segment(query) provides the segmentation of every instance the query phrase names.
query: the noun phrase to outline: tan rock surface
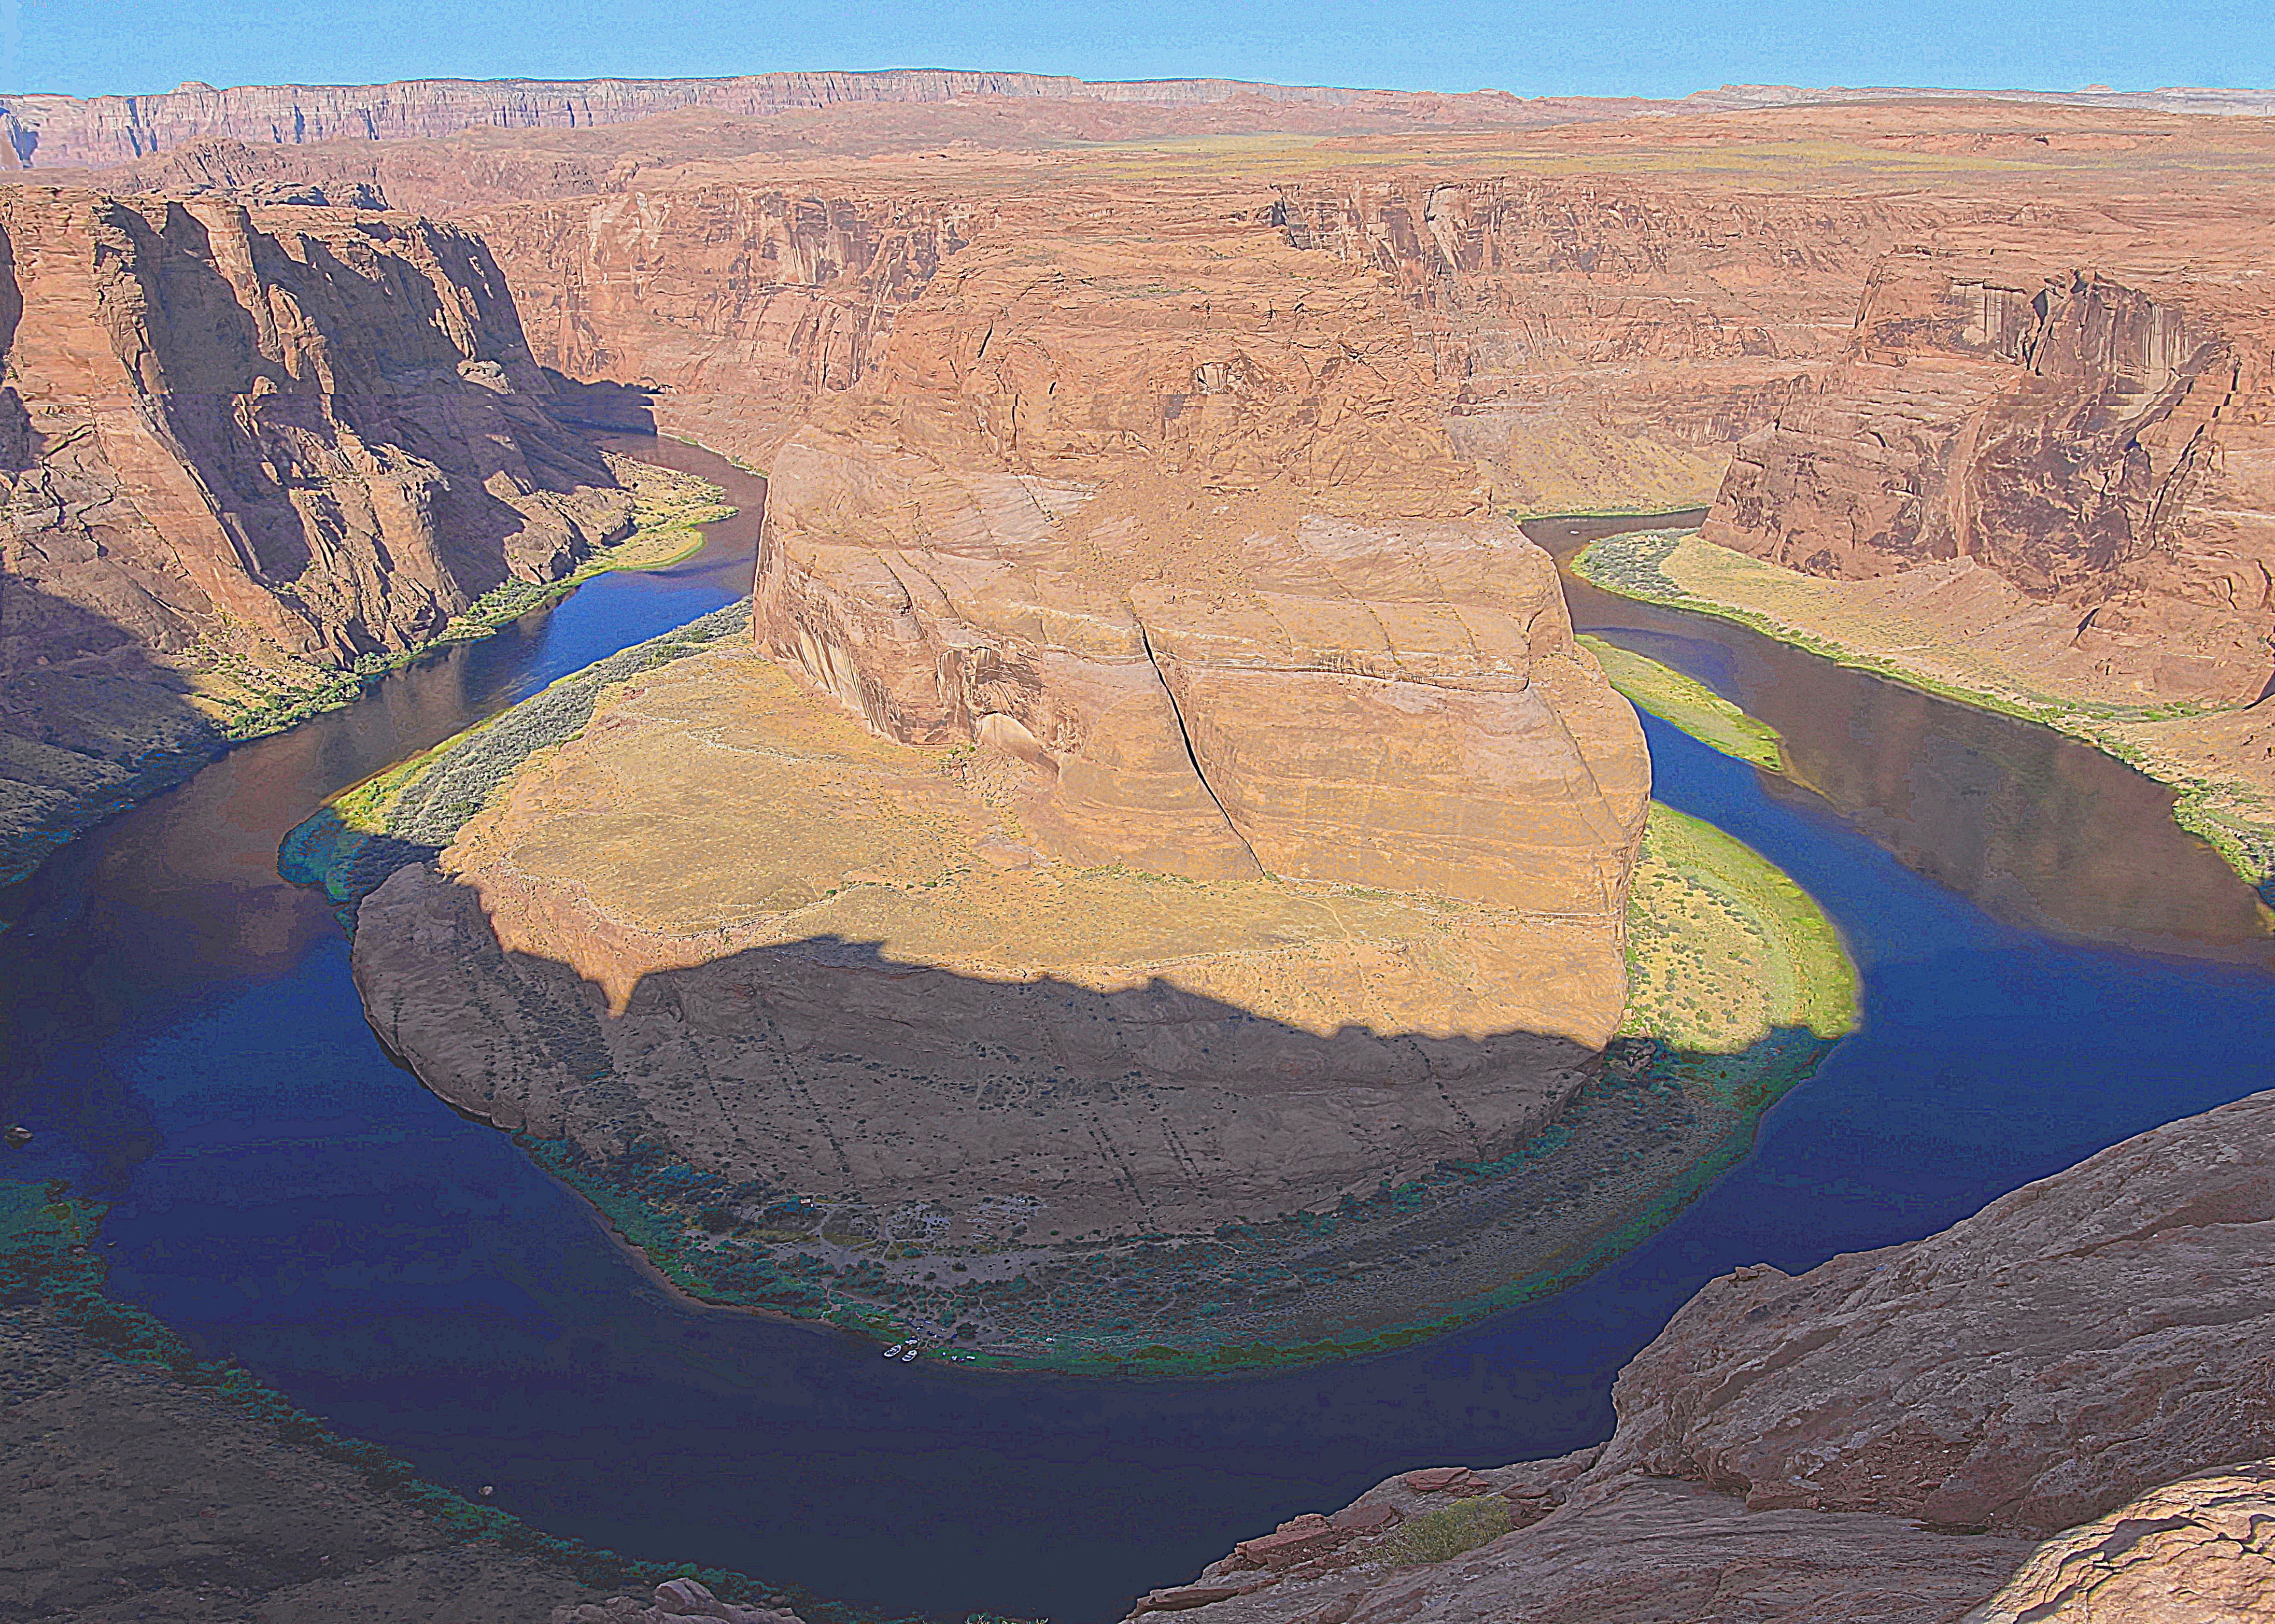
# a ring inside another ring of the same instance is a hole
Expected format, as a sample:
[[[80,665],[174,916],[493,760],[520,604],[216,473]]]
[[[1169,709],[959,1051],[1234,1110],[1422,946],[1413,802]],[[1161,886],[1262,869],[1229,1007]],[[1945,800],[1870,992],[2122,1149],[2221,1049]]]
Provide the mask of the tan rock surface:
[[[2267,1535],[2275,1473],[2258,1456],[2275,1437],[2268,1334],[2275,1298],[2266,1243],[2275,1223],[2275,1093],[2264,1093],[2135,1137],[1926,1240],[1836,1258],[1797,1278],[1759,1265],[1708,1285],[1623,1372],[1614,1389],[1618,1429],[1599,1451],[1504,1468],[1406,1472],[1330,1518],[1296,1519],[1288,1561],[1256,1560],[1253,1540],[1188,1584],[1153,1593],[1137,1611],[1187,1613],[1205,1624],[1390,1624],[1418,1620],[1701,1624],[1706,1620],[2240,1620],[2262,1616],[2275,1578]],[[1462,1495],[1503,1495],[1511,1530],[1447,1560],[1400,1567],[1398,1528]]]
[[[1703,1481],[1765,1507],[1877,1510],[1947,1525],[2018,1528],[2042,1535],[2099,1514],[2152,1484],[2275,1446],[2275,1359],[2266,1332],[2275,1302],[2264,1244],[2275,1220],[2275,1095],[2263,1094],[2133,1138],[2062,1174],[2022,1189],[1939,1235],[1901,1247],[1840,1258],[1799,1278],[1762,1267],[1707,1287],[1622,1374],[1614,1394],[1623,1421],[1605,1462]]]
[[[1574,643],[1549,561],[1489,508],[1449,448],[1405,325],[1373,276],[1312,259],[1251,226],[1166,221],[1140,249],[1122,232],[967,251],[902,316],[875,384],[830,404],[775,457],[755,604],[759,642],[893,737],[1001,743],[1027,758],[1044,781],[1021,810],[1038,842],[1072,862],[1123,861],[1206,880],[1255,872],[1443,894],[1499,906],[1611,918],[1620,908],[1648,782],[1633,717]]]
[[[1939,99],[1779,106],[1742,90],[1699,100],[1694,116],[1635,117],[1631,103],[1334,94],[1338,100],[1190,99],[1193,87],[1163,86],[1146,104],[1033,82],[1011,94],[762,110],[727,80],[714,106],[595,127],[472,130],[444,140],[339,140],[308,147],[202,140],[134,166],[140,185],[283,196],[298,185],[465,218],[487,235],[528,309],[539,359],[577,375],[655,384],[658,419],[763,465],[817,391],[848,387],[873,363],[923,255],[872,257],[859,246],[944,214],[979,230],[1054,231],[1069,217],[1108,218],[1180,189],[1240,198],[1263,186],[1289,241],[1381,270],[1396,281],[1452,403],[1461,451],[1486,462],[1510,500],[1529,510],[1662,509],[1712,501],[1732,446],[1839,374],[1863,285],[1886,254],[1957,231],[2037,237],[2091,265],[2080,245],[2108,232],[2108,200],[2158,193],[2167,238],[2218,248],[2201,226],[2271,171],[2265,125],[2150,110],[2151,98]],[[701,266],[731,268],[698,299],[683,291]],[[593,86],[591,95],[630,111],[637,87]],[[850,253],[825,251],[850,229]]]
[[[1583,1502],[1518,1477],[1510,1489],[1537,1495],[1512,1502],[1514,1532],[1441,1563],[1393,1566],[1398,1524],[1378,1533],[1345,1533],[1326,1552],[1280,1572],[1206,1574],[1192,1584],[1155,1592],[1135,1616],[1190,1618],[1200,1624],[1274,1624],[1331,1620],[1345,1624],[1954,1624],[2030,1553],[2029,1542],[2005,1537],[1960,1537],[1925,1531],[1905,1520],[1878,1514],[1749,1511],[1738,1501],[1697,1484],[1629,1476]],[[1444,1495],[1410,1495],[1414,1514],[1444,1503]],[[1235,1594],[1196,1605],[1194,1598],[1227,1590]],[[1351,1509],[1381,1502],[1379,1488]],[[1517,1468],[1482,1475],[1503,1479]]]
[[[357,933],[356,977],[376,1028],[445,1097],[501,1122],[611,1153],[645,1132],[729,1177],[894,1211],[923,1207],[949,1217],[954,1236],[988,1232],[1005,1200],[1039,1229],[1195,1228],[1364,1190],[1442,1159],[1490,1160],[1538,1130],[1579,1083],[1578,1063],[1619,1018],[1617,941],[1601,924],[1251,873],[1206,882],[1047,860],[984,801],[987,759],[883,742],[768,662],[742,653],[692,656],[619,693],[576,742],[536,759],[443,857],[459,882],[412,868],[366,902]]]
[[[18,517],[8,573],[51,593],[84,603],[148,646],[170,651],[234,623],[290,654],[340,659],[416,642],[500,580],[560,570],[599,538],[622,531],[628,507],[596,453],[543,415],[547,385],[531,364],[511,301],[481,244],[450,228],[404,218],[293,209],[257,215],[222,201],[182,203],[19,188],[0,194],[0,223],[10,245],[11,497]],[[83,652],[15,627],[15,656],[27,663]]]
[[[1994,1597],[1967,1616],[1966,1624],[2233,1624],[2275,1616],[2275,1461],[2263,1461],[2188,1477],[2143,1494],[2108,1514],[2050,1538]]]

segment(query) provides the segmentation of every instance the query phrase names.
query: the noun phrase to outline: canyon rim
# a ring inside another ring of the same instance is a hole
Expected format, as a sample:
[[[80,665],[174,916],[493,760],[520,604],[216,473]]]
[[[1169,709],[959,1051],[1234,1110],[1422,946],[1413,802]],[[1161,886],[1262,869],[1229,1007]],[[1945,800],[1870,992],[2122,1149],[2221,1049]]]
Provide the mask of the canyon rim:
[[[279,861],[353,936],[336,955],[373,1040],[590,1205],[683,1300],[812,1321],[987,1382],[1249,1377],[1388,1352],[1573,1287],[1674,1220],[1748,1152],[1763,1116],[1883,1006],[1833,908],[1653,781],[1664,723],[1772,803],[1833,821],[1843,804],[1772,723],[1737,705],[1720,621],[1888,680],[1893,708],[1952,699],[2061,731],[2144,774],[2203,918],[2135,906],[2082,926],[1994,874],[1973,893],[1992,924],[2084,952],[2182,945],[2254,997],[2275,914],[2275,104],[2210,93],[2014,96],[1727,89],[1676,103],[914,71],[703,79],[244,87],[128,97],[1,96],[0,875],[20,876],[241,741],[389,696],[385,676],[533,617],[600,570],[670,566],[733,506],[662,447],[684,440],[748,472],[753,556],[727,601],[596,644],[296,803]],[[1951,1222],[1800,1269],[1727,1268],[1629,1342],[1609,1439],[1561,1459],[1410,1461],[1346,1507],[1224,1532],[1232,1553],[1135,1603],[1219,1624],[1390,1624],[1402,1620],[2249,1620],[2275,1605],[2265,1320],[2271,1109],[2256,1054],[2219,1099]],[[321,1562],[354,1566],[374,1617],[850,1619],[778,1575],[645,1567],[515,1524],[223,1374],[103,1294],[100,1208],[60,1180],[10,1186],[5,1252],[23,1477],[42,1491],[225,1456],[347,1508],[322,1530],[247,1475],[226,1478],[255,1518],[119,1557],[46,1503],[24,1545],[42,1620],[330,1605]],[[1942,876],[1902,827],[1913,764],[1894,747],[1858,769],[1892,863]],[[1663,616],[1583,636],[1583,582]],[[1962,802],[2040,792],[1970,757]],[[171,1404],[160,1366],[217,1394]],[[14,1152],[81,1131],[39,1120]]]

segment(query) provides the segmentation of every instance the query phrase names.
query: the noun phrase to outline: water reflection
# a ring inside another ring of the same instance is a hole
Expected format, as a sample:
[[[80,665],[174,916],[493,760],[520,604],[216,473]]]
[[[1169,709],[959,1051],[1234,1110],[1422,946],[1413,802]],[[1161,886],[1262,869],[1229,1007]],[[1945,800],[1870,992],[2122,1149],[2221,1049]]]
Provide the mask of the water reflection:
[[[2264,963],[2275,958],[2260,900],[2211,846],[2173,821],[2173,792],[2097,750],[2043,728],[1927,693],[1788,647],[1741,626],[1656,608],[1604,593],[1567,575],[1575,624],[1697,677],[1778,729],[1785,740],[1790,779],[1837,808],[1846,820],[1913,870],[1966,896],[1995,918],[2075,940],[2115,943],[2150,951]],[[1531,522],[1527,533],[1565,561],[1590,540],[1635,521]],[[1791,787],[1768,778],[1771,794],[1793,794]]]
[[[330,795],[445,738],[616,649],[669,630],[748,592],[765,481],[676,441],[603,435],[600,442],[642,459],[699,473],[727,487],[738,513],[706,529],[703,548],[668,570],[612,574],[478,642],[454,646],[388,676],[356,703],[238,749],[185,782],[74,842],[0,899],[0,1109],[13,1104],[25,1080],[42,1069],[74,1081],[87,1112],[134,1117],[136,1108],[101,1061],[102,1040],[125,1023],[155,1023],[249,977],[283,974],[338,930],[321,898],[278,877],[275,857],[283,835]],[[139,1132],[114,1142],[104,1159],[112,1177],[148,1148]]]

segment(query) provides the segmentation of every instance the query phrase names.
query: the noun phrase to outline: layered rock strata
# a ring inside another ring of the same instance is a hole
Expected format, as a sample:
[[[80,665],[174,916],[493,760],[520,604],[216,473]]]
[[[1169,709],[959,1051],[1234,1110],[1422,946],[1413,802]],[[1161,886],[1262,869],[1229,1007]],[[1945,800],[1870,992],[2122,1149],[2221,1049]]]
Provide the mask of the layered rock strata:
[[[1676,185],[1667,178],[1362,174],[1295,181],[1278,187],[1273,214],[1291,243],[1378,268],[1399,287],[1448,391],[1456,443],[1493,468],[1514,505],[1535,512],[1683,507],[1712,500],[1735,442],[1768,426],[1788,404],[1809,397],[1840,357],[1855,316],[1856,290],[1877,260],[1900,240],[1980,208],[1967,199],[1789,194]]]
[[[1899,253],[1874,268],[1842,366],[1825,395],[1798,404],[1740,446],[1703,537],[1822,578],[1856,580],[1924,570],[1942,597],[1977,607],[2017,669],[2052,691],[2112,703],[2249,703],[2265,695],[2275,669],[2275,376],[2265,358],[2271,312],[2249,280],[2268,228],[2242,220],[2218,253],[2160,264],[2131,243],[2125,259],[2061,260],[2037,232],[1995,253],[1961,239],[1943,251]]]
[[[509,582],[556,579],[629,526],[631,507],[597,451],[547,414],[550,387],[532,359],[503,276],[480,243],[458,230],[405,217],[17,188],[0,194],[0,335],[7,366],[0,398],[0,482],[12,525],[0,545],[0,715],[11,836],[26,839],[125,788],[142,762],[218,736],[229,712],[259,707],[268,673],[329,673],[431,639],[481,595]]]
[[[1481,1471],[1455,1466],[1403,1473],[1333,1516],[1307,1515],[1242,1545],[1190,1583],[1153,1593],[1137,1613],[1176,1613],[1212,1624],[1296,1620],[1688,1621],[1736,1617],[1799,1620],[2243,1620],[2261,1616],[2275,1585],[2268,1526],[2275,1289],[2264,1259],[2275,1221],[2275,1094],[2265,1093],[2135,1137],[1926,1240],[1838,1258],[1797,1277],[1756,1266],[1709,1284],[1622,1373],[1614,1390],[1619,1425],[1609,1444],[1570,1457]]]
[[[1199,79],[1090,82],[1067,76],[923,69],[858,72],[788,72],[709,79],[581,80],[413,80],[374,86],[255,86],[223,88],[190,81],[162,94],[79,98],[51,94],[12,94],[0,100],[0,159],[11,168],[113,165],[212,137],[289,146],[339,140],[394,141],[491,126],[525,130],[612,125],[692,108],[749,118],[849,105],[945,102],[964,100],[1089,102],[1184,108],[1240,101],[1279,108],[1315,107],[1493,122],[1519,122],[1523,103],[1500,91],[1451,96]]]
[[[1052,855],[1082,865],[1119,861],[1202,880],[1269,874],[1438,894],[1486,905],[1612,921],[1618,916],[1648,785],[1634,717],[1575,643],[1551,564],[1493,508],[1450,449],[1405,325],[1372,276],[1315,264],[1259,233],[1196,223],[1135,252],[1114,237],[971,248],[901,319],[875,386],[831,403],[775,457],[754,604],[758,643],[886,735],[911,743],[978,743],[1024,766],[1020,815]]]
[[[657,426],[762,467],[815,400],[866,381],[880,366],[896,313],[920,292],[943,262],[992,223],[994,209],[975,200],[848,186],[821,193],[714,181],[646,192],[471,208],[463,216],[495,249],[517,294],[529,340],[547,365],[572,379],[630,389],[616,427]]]
[[[2046,268],[2091,266],[2113,239],[2218,244],[2202,222],[2235,211],[2218,193],[2229,176],[2264,173],[2265,142],[2248,123],[2116,112],[2092,103],[1796,106],[1699,117],[1621,119],[1622,106],[1378,97],[1349,102],[1120,102],[1044,94],[862,102],[752,114],[688,109],[664,117],[417,141],[331,140],[307,147],[201,139],[133,168],[142,185],[252,196],[377,196],[478,223],[530,309],[539,359],[575,376],[652,386],[659,419],[762,466],[812,398],[853,383],[876,362],[896,311],[919,290],[928,258],[1001,220],[1016,231],[1054,233],[1066,217],[1115,217],[1186,189],[1254,202],[1297,245],[1379,268],[1394,280],[1444,384],[1460,450],[1487,464],[1508,501],[1527,510],[1669,509],[1712,502],[1734,442],[1800,407],[1840,373],[1861,291],[1880,260],[1908,245],[2033,240],[2046,245]],[[1173,141],[1204,130],[1281,138],[1198,162]],[[2027,200],[1984,178],[1985,158],[2033,170]],[[2109,198],[2141,191],[2143,163],[2158,188],[2201,191],[2151,207]]]

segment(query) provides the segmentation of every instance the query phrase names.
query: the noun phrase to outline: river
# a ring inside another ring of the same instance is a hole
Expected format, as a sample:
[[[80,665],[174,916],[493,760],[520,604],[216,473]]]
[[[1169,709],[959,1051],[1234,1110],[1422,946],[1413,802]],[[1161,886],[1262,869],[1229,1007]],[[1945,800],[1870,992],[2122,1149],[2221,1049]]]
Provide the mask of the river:
[[[63,1176],[108,1201],[112,1284],[215,1355],[234,1356],[308,1409],[548,1530],[641,1556],[733,1567],[866,1605],[957,1619],[971,1609],[1087,1624],[1302,1509],[1331,1509],[1397,1469],[1562,1453],[1609,1432],[1609,1379],[1705,1279],[1756,1260],[1797,1271],[1835,1253],[1920,1236],[2122,1137],[2264,1086],[2275,1050],[2275,978],[2249,892],[2165,816],[2164,792],[2082,745],[1827,664],[1724,624],[1573,591],[1577,620],[1712,684],[1785,731],[1801,789],[1647,722],[1659,797],[1751,842],[1810,889],[1842,928],[1863,971],[1865,1025],[1765,1119],[1757,1151],[1654,1238],[1562,1295],[1385,1357],[1289,1374],[1150,1386],[889,1364],[849,1336],[677,1302],[501,1133],[445,1107],[379,1049],[348,980],[346,944],[322,897],[276,877],[277,842],[327,796],[605,653],[689,620],[746,590],[761,486],[714,457],[668,442],[617,443],[722,483],[746,510],[672,570],[600,577],[549,612],[389,676],[358,704],[248,747],[76,842],[0,901],[0,1109],[37,1130],[7,1176]]]

